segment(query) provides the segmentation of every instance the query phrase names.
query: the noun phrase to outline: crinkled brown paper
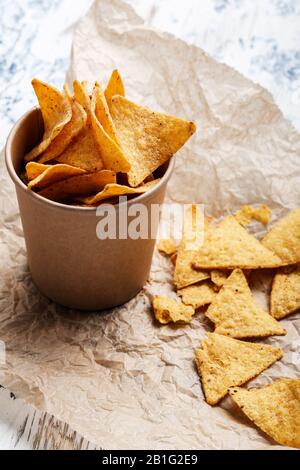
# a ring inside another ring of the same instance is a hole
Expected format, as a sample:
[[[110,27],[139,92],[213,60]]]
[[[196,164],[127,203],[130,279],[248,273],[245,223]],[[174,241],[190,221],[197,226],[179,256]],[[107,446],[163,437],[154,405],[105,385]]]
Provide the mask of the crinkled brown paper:
[[[197,315],[190,325],[178,328],[155,325],[150,307],[151,294],[171,291],[171,263],[156,252],[149,282],[138,296],[124,306],[105,313],[90,314],[67,310],[45,299],[33,286],[26,264],[26,253],[13,185],[9,181],[2,161],[0,192],[1,196],[0,247],[1,260],[0,269],[0,339],[6,342],[7,360],[1,382],[25,400],[65,421],[87,438],[105,448],[131,449],[136,448],[236,448],[278,448],[233,408],[229,398],[216,407],[211,407],[205,403],[195,368],[193,349],[199,345],[208,327],[202,314]],[[68,79],[100,80],[105,83],[112,69],[118,67],[124,78],[128,96],[132,99],[154,108],[196,121],[199,130],[178,156],[175,173],[169,184],[168,201],[205,203],[208,214],[218,217],[225,212],[238,209],[242,204],[267,203],[274,211],[274,219],[300,203],[300,186],[299,167],[300,135],[282,115],[269,93],[231,68],[217,62],[200,49],[170,35],[147,29],[131,7],[119,0],[98,0],[79,24],[75,35]],[[300,377],[300,316],[296,314],[281,322],[289,333],[284,337],[275,337],[265,342],[283,347],[285,357],[259,376],[251,385],[264,384],[280,376]],[[265,280],[258,280],[261,290],[265,290]]]

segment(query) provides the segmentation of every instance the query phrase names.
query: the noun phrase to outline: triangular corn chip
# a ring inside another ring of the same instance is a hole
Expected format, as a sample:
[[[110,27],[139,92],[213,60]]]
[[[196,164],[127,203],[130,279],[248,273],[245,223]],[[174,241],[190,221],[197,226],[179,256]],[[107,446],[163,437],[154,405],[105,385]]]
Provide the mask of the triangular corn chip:
[[[244,227],[248,225],[252,221],[250,220],[255,220],[265,225],[269,224],[270,217],[272,213],[271,209],[264,204],[258,207],[253,207],[249,205],[244,205],[235,215],[236,220]]]
[[[81,105],[74,100],[71,100],[72,112],[72,116],[71,120],[67,123],[59,134],[51,143],[38,159],[38,162],[43,163],[54,159],[58,157],[67,147],[74,139],[84,127],[87,121],[87,115],[85,111]]]
[[[188,209],[185,214],[182,239],[179,246],[176,261],[174,275],[174,283],[178,289],[194,284],[205,279],[209,279],[210,275],[207,271],[203,271],[197,270],[192,267],[192,262],[194,259],[198,249],[202,245],[210,230],[209,224],[195,204],[192,204]]]
[[[96,83],[94,88],[95,98],[95,115],[105,131],[116,144],[119,145],[114,124],[112,119],[110,113],[103,91],[99,83]]]
[[[281,378],[261,388],[247,390],[240,388],[234,388],[229,390],[230,395],[234,401],[251,421],[264,432],[281,445],[300,448],[300,379]]]
[[[96,87],[93,92],[91,103],[91,117],[92,125],[94,136],[98,144],[101,154],[102,159],[106,168],[114,171],[121,172],[128,172],[131,166],[127,158],[121,149],[111,137],[107,133],[98,119],[95,112],[96,108],[96,104],[98,100],[98,88]]]
[[[29,182],[28,188],[36,191],[40,191],[50,185],[74,176],[86,173],[85,171],[79,168],[64,164],[56,164],[54,165],[45,165],[45,171]]]
[[[287,333],[276,320],[258,305],[256,304],[244,274],[242,270],[236,268],[228,278],[219,292],[215,297],[205,313],[208,318],[215,324],[215,332],[219,334],[226,335],[234,338],[265,337],[273,335],[283,335]]]
[[[87,82],[85,81],[79,82],[81,81],[75,80],[73,83],[74,96],[76,101],[81,105],[89,117],[91,105],[91,101],[88,93],[87,86]]]
[[[133,188],[117,184],[107,184],[102,191],[93,196],[88,197],[78,198],[79,201],[84,203],[87,205],[94,205],[106,199],[114,197],[118,197],[124,195],[142,194],[150,189],[157,184],[158,180],[156,180],[151,182],[137,188]]]
[[[211,303],[216,295],[213,287],[211,283],[202,282],[202,283],[191,285],[178,290],[177,293],[181,298],[183,303],[187,305],[191,305],[195,309],[196,309]]]
[[[272,250],[282,261],[285,265],[300,263],[300,208],[292,211],[285,217],[276,223],[262,240],[262,244],[270,250]]]
[[[210,274],[211,280],[217,287],[222,287],[224,284],[230,273],[231,272],[219,270],[211,270]]]
[[[252,235],[247,232],[236,220],[233,216],[229,216],[221,221],[212,231],[211,236],[205,238],[205,242],[201,248],[197,252],[193,265],[198,269],[214,269],[218,268],[231,269],[238,268],[247,269],[270,268],[278,267],[282,265],[280,258],[266,248]]]
[[[125,91],[123,82],[118,70],[114,69],[112,73],[104,93],[109,108],[111,107],[111,103],[112,97],[116,95],[125,96]]]
[[[160,323],[165,324],[172,322],[182,322],[186,323],[190,322],[195,312],[191,306],[187,306],[180,302],[165,296],[154,296],[152,303],[155,317]]]
[[[154,112],[147,108],[138,105],[121,96],[115,96],[112,98],[111,113],[117,133],[118,140],[131,165],[131,169],[128,173],[128,179],[130,186],[137,186],[144,181],[146,177],[171,158],[184,144],[195,131],[196,128],[194,123],[183,120],[176,117]]]
[[[157,249],[161,252],[169,256],[175,253],[177,249],[176,244],[174,239],[160,239],[157,245]]]
[[[71,105],[68,98],[56,88],[33,78],[32,83],[34,90],[39,102],[44,124],[44,134],[41,142],[25,156],[25,162],[28,162],[34,159],[44,151],[61,131],[65,125],[69,122],[72,116],[72,112]]]
[[[197,368],[201,379],[206,400],[209,404],[214,405],[220,401],[227,393],[230,387],[242,385],[258,375],[283,356],[282,350],[268,345],[247,342],[234,339],[214,333],[208,333],[207,337],[202,343],[202,349],[195,350]]]
[[[55,183],[40,191],[38,194],[50,200],[63,202],[68,201],[80,196],[88,196],[101,190],[107,184],[113,183],[115,180],[115,173],[108,170],[102,170],[102,171],[74,176],[59,182]]]
[[[48,168],[49,168],[53,165],[48,165],[40,163],[34,162],[28,162],[26,166],[26,178],[30,181],[36,178]]]
[[[283,318],[299,309],[300,309],[300,266],[292,267],[290,272],[279,272],[275,275],[272,286],[271,297],[270,302],[271,310],[271,314],[274,318],[279,319]]]

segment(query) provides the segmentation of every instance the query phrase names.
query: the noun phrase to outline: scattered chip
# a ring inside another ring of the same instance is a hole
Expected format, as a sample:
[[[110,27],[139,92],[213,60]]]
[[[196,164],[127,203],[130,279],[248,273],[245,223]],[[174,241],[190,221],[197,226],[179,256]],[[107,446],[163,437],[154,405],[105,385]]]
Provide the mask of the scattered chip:
[[[39,175],[35,178],[30,181],[27,188],[37,191],[39,191],[59,181],[61,181],[74,176],[86,173],[85,170],[79,168],[64,164],[58,164],[54,165],[45,165],[45,170]]]
[[[111,108],[111,103],[112,97],[116,95],[125,96],[125,91],[123,82],[118,70],[113,70],[113,71],[110,78],[104,93],[109,108]]]
[[[115,173],[108,170],[102,170],[102,171],[74,176],[62,181],[55,183],[40,191],[38,194],[51,200],[61,202],[68,201],[80,196],[87,196],[96,193],[105,187],[106,184],[114,183],[116,178]]]
[[[108,106],[105,98],[104,93],[99,83],[96,82],[94,89],[95,98],[95,114],[98,120],[102,125],[104,130],[115,143],[119,145],[114,124],[112,120]]]
[[[187,306],[182,303],[170,298],[163,296],[155,296],[152,301],[155,317],[160,323],[165,324],[172,322],[182,322],[186,323],[190,322],[195,312],[191,306]]]
[[[169,256],[175,253],[176,253],[177,248],[174,239],[161,239],[157,245],[157,249],[161,252]]]
[[[178,290],[177,293],[182,299],[182,302],[187,305],[191,305],[195,309],[199,308],[211,303],[216,295],[216,293],[211,283],[205,282],[195,284]]]
[[[262,240],[262,244],[267,248],[275,253],[282,261],[285,265],[300,263],[300,208],[292,211],[285,217],[276,223]]]
[[[225,271],[221,270],[212,270],[210,273],[211,281],[218,287],[222,287],[224,283],[228,277],[230,273],[230,272]]]
[[[281,266],[282,262],[278,256],[264,246],[252,235],[247,232],[236,220],[232,215],[224,219],[213,229],[210,237],[205,237],[205,242],[202,247],[198,250],[193,264],[196,269],[214,269],[218,268],[229,269],[239,268],[246,269],[271,268]]]
[[[121,96],[115,96],[112,98],[111,113],[121,147],[131,164],[131,168],[128,174],[129,185],[135,187],[142,183],[145,178],[172,157],[184,144],[195,131],[196,128],[194,123],[183,120],[176,117],[154,112],[147,108],[138,105]]]
[[[279,272],[275,275],[272,286],[271,297],[270,301],[271,311],[272,316],[277,319],[281,319],[294,312],[300,308],[300,266],[296,266],[292,268],[291,267],[291,271],[287,273],[283,272]]]
[[[26,177],[28,181],[30,181],[36,178],[48,168],[52,166],[53,165],[47,165],[35,162],[28,162],[26,166]]]
[[[264,337],[275,335],[284,335],[287,333],[276,320],[259,306],[255,302],[244,274],[242,270],[236,268],[228,278],[219,292],[215,297],[205,313],[208,318],[215,324],[215,332],[219,334],[226,335],[235,338]]]
[[[67,147],[74,139],[85,126],[87,121],[87,115],[85,111],[81,105],[74,100],[71,101],[72,111],[72,116],[71,120],[67,123],[59,134],[51,143],[38,159],[39,162],[42,163],[52,160],[58,157]]]
[[[137,188],[132,188],[127,186],[121,185],[115,183],[106,185],[103,190],[102,190],[93,196],[76,198],[81,202],[85,203],[87,205],[93,205],[97,204],[102,201],[113,197],[125,195],[141,194],[146,192],[157,184],[159,180],[156,180],[141,186]]]
[[[261,388],[247,390],[240,388],[233,388],[229,390],[230,395],[234,401],[251,421],[264,432],[281,445],[300,448],[300,379],[281,378]]]
[[[202,343],[202,349],[195,350],[197,368],[201,379],[206,401],[211,405],[217,404],[227,393],[230,387],[242,385],[258,375],[283,356],[282,350],[268,345],[247,342],[234,339],[214,333],[208,333],[206,338]]]
[[[210,274],[206,271],[195,270],[192,266],[192,262],[194,259],[198,249],[202,244],[209,233],[210,229],[209,224],[196,204],[192,204],[186,212],[185,215],[183,227],[183,234],[182,239],[179,245],[174,274],[174,282],[177,288],[180,289],[196,283],[203,280],[210,278]]]
[[[106,168],[114,171],[121,172],[127,172],[130,170],[131,166],[129,159],[124,153],[121,149],[116,143],[107,133],[98,119],[95,112],[97,100],[98,100],[98,91],[96,87],[93,93],[91,103],[91,116],[93,132],[95,138],[98,144],[105,167]]]
[[[263,204],[259,207],[253,207],[249,205],[244,205],[235,215],[236,220],[243,226],[247,226],[251,221],[251,220],[255,220],[262,223],[262,224],[267,225],[269,222],[272,213],[271,209],[267,206]]]
[[[34,159],[44,151],[61,131],[65,125],[69,122],[72,116],[72,112],[71,105],[67,97],[56,88],[36,79],[32,79],[32,84],[36,95],[38,99],[44,123],[44,134],[41,142],[25,156],[25,162],[28,162]]]

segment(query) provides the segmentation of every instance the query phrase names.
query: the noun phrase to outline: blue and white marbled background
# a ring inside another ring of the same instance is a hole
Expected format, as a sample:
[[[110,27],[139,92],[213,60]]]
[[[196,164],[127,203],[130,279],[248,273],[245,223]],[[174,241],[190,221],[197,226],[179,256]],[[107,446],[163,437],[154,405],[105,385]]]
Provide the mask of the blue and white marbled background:
[[[145,19],[146,24],[169,31],[192,43],[200,46],[220,61],[227,63],[270,90],[286,116],[300,129],[300,50],[299,46],[300,28],[300,0],[128,0]],[[59,86],[63,84],[69,56],[73,29],[78,19],[90,6],[92,0],[0,0],[0,146],[4,145],[8,133],[12,125],[35,101],[30,82],[33,75]]]

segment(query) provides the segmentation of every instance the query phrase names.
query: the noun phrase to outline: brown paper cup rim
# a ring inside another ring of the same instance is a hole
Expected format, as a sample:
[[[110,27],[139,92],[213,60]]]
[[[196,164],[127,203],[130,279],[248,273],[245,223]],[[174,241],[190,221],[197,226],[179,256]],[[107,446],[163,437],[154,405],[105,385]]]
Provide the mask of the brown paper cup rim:
[[[75,212],[87,213],[96,212],[98,207],[89,207],[73,206],[49,200],[39,195],[30,189],[25,185],[16,171],[12,162],[11,155],[11,151],[12,143],[22,123],[30,114],[31,114],[40,107],[34,107],[28,111],[15,123],[8,136],[5,148],[5,161],[8,172],[14,184],[27,194],[28,197],[32,197],[42,204],[54,207],[58,209]],[[159,190],[162,186],[166,185],[172,174],[174,167],[174,156],[169,161],[168,167],[158,183],[152,188],[145,193],[136,196],[131,200],[122,202],[114,205],[117,209],[125,205],[130,205],[134,203],[141,203]]]

